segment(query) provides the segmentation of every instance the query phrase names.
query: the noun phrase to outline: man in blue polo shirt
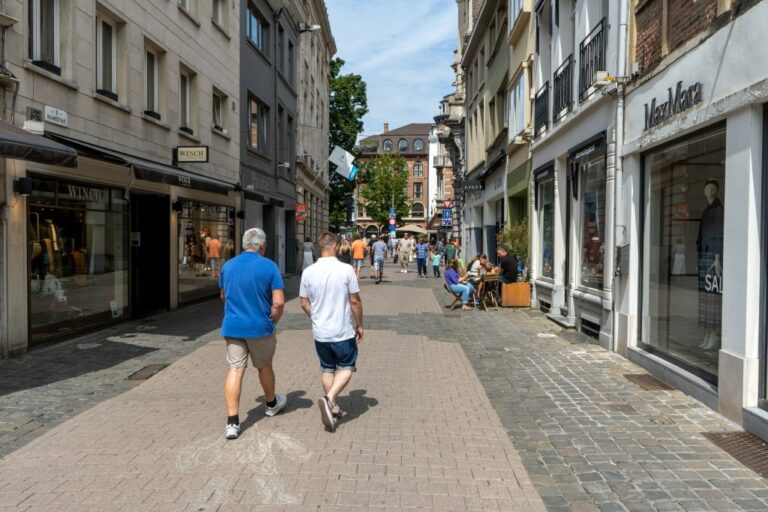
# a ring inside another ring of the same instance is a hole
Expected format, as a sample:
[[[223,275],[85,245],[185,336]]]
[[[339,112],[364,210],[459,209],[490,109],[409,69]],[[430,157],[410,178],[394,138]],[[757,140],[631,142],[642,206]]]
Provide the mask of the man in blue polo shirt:
[[[226,439],[236,439],[240,432],[238,411],[242,382],[249,355],[254,366],[258,369],[260,382],[265,394],[267,416],[273,416],[285,407],[288,398],[283,394],[275,394],[275,376],[271,365],[276,347],[275,327],[283,313],[284,303],[284,285],[278,268],[273,261],[264,257],[266,238],[264,231],[258,228],[251,228],[244,233],[242,241],[243,253],[230,260],[222,267],[219,285],[222,300],[226,303],[221,335],[226,339],[226,349],[229,368],[225,381],[225,395],[227,414]]]

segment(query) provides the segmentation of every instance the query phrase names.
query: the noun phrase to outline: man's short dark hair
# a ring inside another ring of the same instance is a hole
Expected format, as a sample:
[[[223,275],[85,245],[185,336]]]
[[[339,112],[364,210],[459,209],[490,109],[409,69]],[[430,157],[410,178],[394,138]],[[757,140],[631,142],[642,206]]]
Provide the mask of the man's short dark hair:
[[[319,237],[318,241],[318,245],[321,251],[326,251],[331,249],[334,244],[339,244],[338,236],[334,234],[329,232],[325,232]]]

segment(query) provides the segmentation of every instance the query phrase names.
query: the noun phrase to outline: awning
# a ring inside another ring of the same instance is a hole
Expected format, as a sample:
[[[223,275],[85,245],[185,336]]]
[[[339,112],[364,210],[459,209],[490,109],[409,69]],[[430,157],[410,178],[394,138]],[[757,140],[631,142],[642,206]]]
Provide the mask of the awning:
[[[427,234],[427,230],[420,226],[415,224],[407,224],[397,228],[397,231],[423,234]]]
[[[75,149],[81,155],[132,168],[136,179],[149,181],[198,190],[222,194],[226,194],[235,189],[234,185],[216,179],[193,173],[184,169],[157,162],[105,148],[54,133],[46,132],[45,136],[55,141]]]
[[[10,158],[31,161],[51,165],[56,165],[74,168],[77,164],[77,152],[71,148],[27,131],[5,122],[0,121],[0,156]]]

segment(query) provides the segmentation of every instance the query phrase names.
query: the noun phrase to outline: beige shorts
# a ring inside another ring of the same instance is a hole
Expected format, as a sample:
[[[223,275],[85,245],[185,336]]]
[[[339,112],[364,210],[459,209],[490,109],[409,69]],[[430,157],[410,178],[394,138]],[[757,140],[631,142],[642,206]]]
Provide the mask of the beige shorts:
[[[258,369],[271,365],[274,355],[276,347],[276,335],[264,336],[266,337],[242,339],[244,338],[226,338],[227,361],[230,368],[247,368],[247,360],[249,353],[254,367]]]

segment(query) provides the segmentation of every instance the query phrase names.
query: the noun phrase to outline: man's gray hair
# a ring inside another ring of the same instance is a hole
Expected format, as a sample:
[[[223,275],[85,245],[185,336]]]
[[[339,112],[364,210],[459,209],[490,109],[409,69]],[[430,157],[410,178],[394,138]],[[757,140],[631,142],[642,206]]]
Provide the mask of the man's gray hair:
[[[262,229],[258,228],[251,228],[246,231],[243,235],[242,240],[242,249],[258,249],[262,247],[266,242],[266,234]]]

